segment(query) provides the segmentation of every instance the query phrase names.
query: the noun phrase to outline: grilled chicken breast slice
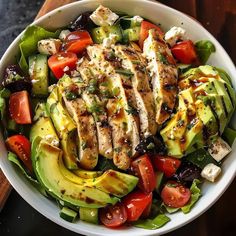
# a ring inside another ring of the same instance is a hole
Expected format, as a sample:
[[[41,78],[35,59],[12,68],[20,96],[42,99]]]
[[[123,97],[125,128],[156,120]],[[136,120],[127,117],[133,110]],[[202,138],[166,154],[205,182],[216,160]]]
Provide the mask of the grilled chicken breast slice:
[[[125,170],[129,168],[130,166],[131,159],[132,153],[131,138],[129,133],[127,133],[127,119],[125,115],[125,111],[123,106],[121,105],[121,101],[118,99],[109,99],[107,104],[108,118],[109,125],[112,127],[112,139],[114,151],[113,157],[113,161],[116,166],[121,169]]]
[[[146,66],[144,62],[145,60],[144,58],[140,58],[142,54],[138,54],[134,48],[122,45],[113,47],[121,59],[123,67],[131,71],[133,75],[131,79],[133,87],[133,93],[135,97],[139,114],[140,122],[140,126],[141,136],[147,137],[147,136],[156,134],[157,130],[157,124],[155,120],[155,106],[153,94],[150,87],[149,82],[149,78],[146,71]]]
[[[68,100],[65,95],[65,92],[62,96],[65,103],[65,105],[70,115],[71,115],[77,126],[77,129],[79,141],[79,148],[78,146],[79,154],[79,163],[82,168],[87,169],[89,170],[94,168],[97,164],[98,160],[98,146],[96,128],[93,117],[88,112],[85,103],[82,98],[77,98],[73,100]]]
[[[108,119],[106,111],[106,106],[105,101],[101,101],[98,95],[89,93],[86,89],[82,94],[82,98],[84,101],[86,105],[89,112],[93,115],[96,125],[98,144],[99,154],[107,158],[112,159],[113,155],[112,142],[112,135],[111,128],[108,123]],[[89,85],[89,82],[95,78],[96,78],[92,71],[89,68],[89,62],[85,59],[83,63],[79,66],[78,71],[79,69],[83,81]]]
[[[133,97],[127,97],[128,93],[125,92],[125,90],[132,89],[132,83],[130,79],[131,74],[124,73],[124,70],[120,70],[121,66],[121,61],[116,56],[113,50],[111,49],[104,48],[100,45],[95,45],[87,47],[87,52],[89,56],[91,61],[95,63],[96,67],[99,69],[111,80],[112,90],[116,89],[118,92],[115,97],[118,97],[124,109],[124,115],[127,121],[127,133],[131,136],[131,141],[130,145],[132,146],[132,155],[133,157],[136,153],[135,147],[139,144],[140,139],[139,134],[139,128],[137,124],[134,116],[129,111],[130,107],[129,105],[129,101],[132,101]],[[121,128],[123,123],[120,123]]]
[[[151,77],[151,81],[154,98],[155,102],[156,112],[156,123],[160,124],[164,123],[170,116],[175,105],[177,90],[177,83],[178,73],[176,65],[173,57],[170,50],[167,45],[163,39],[156,30],[149,30],[149,34],[148,38],[144,41],[143,54],[148,60],[148,69]]]

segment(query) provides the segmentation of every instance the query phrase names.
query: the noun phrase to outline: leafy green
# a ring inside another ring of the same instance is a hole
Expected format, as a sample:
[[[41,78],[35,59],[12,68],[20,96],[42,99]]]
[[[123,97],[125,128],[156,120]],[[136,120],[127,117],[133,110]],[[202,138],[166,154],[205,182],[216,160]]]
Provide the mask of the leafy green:
[[[191,194],[191,198],[189,203],[183,207],[181,208],[173,208],[168,206],[163,203],[162,206],[169,214],[173,213],[181,209],[184,214],[189,213],[191,209],[198,200],[201,195],[201,191],[199,187],[197,186],[201,183],[200,180],[196,179],[195,178],[190,188]]]
[[[6,99],[9,98],[10,94],[10,91],[8,89],[4,88],[1,90],[0,91],[0,120],[3,120],[5,114],[6,108]]]
[[[102,157],[99,157],[98,163],[96,167],[97,170],[101,171],[105,171],[110,169],[117,170],[119,169],[116,167],[111,159],[107,159],[107,158],[100,156]]]
[[[214,164],[218,165],[218,164],[206,150],[202,148],[203,149],[199,149],[191,153],[185,157],[187,161],[188,161],[194,164],[200,168],[203,169],[206,165],[210,163],[214,163]]]
[[[215,52],[216,51],[215,47],[213,43],[207,40],[203,40],[196,42],[196,44],[195,45],[197,53],[199,58],[203,65],[204,64],[205,64],[209,58],[211,54]]]
[[[228,127],[224,130],[224,131],[222,135],[223,139],[231,146],[232,146],[236,138],[236,131]]]
[[[33,183],[34,186],[45,196],[47,196],[47,194],[45,190],[40,184],[38,181],[28,174],[15,154],[11,152],[8,152],[8,160],[16,165],[22,172],[31,183]]]
[[[43,28],[38,26],[33,25],[27,27],[21,39],[19,46],[21,54],[19,62],[19,64],[21,68],[24,72],[27,72],[28,70],[28,65],[27,60],[30,55],[34,54],[37,50],[37,44],[40,40],[48,38],[57,38],[59,35],[60,30],[55,31],[57,32],[52,32],[48,31]]]
[[[191,199],[189,203],[180,209],[185,213],[185,214],[189,212],[190,212],[190,211],[193,206],[198,200],[201,195],[201,191],[199,187],[197,186],[201,183],[200,180],[196,179],[195,179],[192,184],[190,188],[191,194]]]
[[[141,228],[153,230],[157,229],[161,227],[166,224],[166,223],[170,221],[170,218],[168,217],[164,214],[159,214],[153,219],[147,219],[143,220],[141,219],[133,223],[135,224],[132,224],[136,227]]]

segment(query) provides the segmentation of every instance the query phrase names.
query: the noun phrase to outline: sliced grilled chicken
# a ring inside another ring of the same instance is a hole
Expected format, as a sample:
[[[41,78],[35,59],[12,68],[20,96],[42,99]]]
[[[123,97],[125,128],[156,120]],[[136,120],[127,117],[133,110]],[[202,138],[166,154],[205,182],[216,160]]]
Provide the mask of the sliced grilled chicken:
[[[99,154],[100,154],[105,157],[110,159],[113,157],[112,140],[111,128],[108,123],[108,119],[105,106],[106,104],[100,100],[99,96],[95,95],[97,94],[92,94],[85,90],[82,94],[82,98],[84,101],[86,105],[89,112],[91,112],[94,118],[96,125],[97,134],[98,142]],[[84,82],[85,83],[89,86],[90,81],[94,80],[95,76],[89,68],[89,62],[85,59],[78,69],[79,70],[81,75]]]
[[[127,132],[127,140],[130,140],[130,144],[132,148],[131,156],[135,155],[136,153],[135,149],[138,144],[140,140],[139,135],[139,130],[138,125],[134,116],[130,111],[129,101],[133,101],[133,97],[127,97],[133,93],[128,91],[129,89],[132,91],[132,83],[130,78],[133,74],[130,72],[124,71],[121,67],[121,63],[115,55],[113,50],[104,48],[100,45],[96,45],[90,46],[87,49],[88,54],[92,62],[94,62],[97,68],[109,78],[111,89],[112,91],[116,91],[114,98],[114,100],[120,100],[119,102],[122,106],[124,114],[124,118],[126,119],[127,129],[126,134]],[[114,135],[116,135],[114,125],[111,124],[112,130],[113,145],[117,146],[114,141]],[[122,121],[116,123],[122,128]],[[127,154],[126,159],[131,158]],[[134,108],[137,110],[137,107]]]
[[[98,144],[97,140],[96,127],[94,121],[93,116],[88,113],[85,103],[82,98],[77,98],[73,100],[68,100],[66,97],[65,93],[63,93],[63,99],[65,103],[65,105],[68,111],[74,120],[77,126],[77,129],[79,141],[79,163],[82,168],[87,169],[92,169],[97,165],[98,157]]]
[[[161,124],[166,121],[169,117],[175,105],[177,90],[177,81],[178,73],[176,65],[170,50],[165,42],[162,37],[158,33],[157,31],[153,30],[149,30],[149,34],[148,38],[144,41],[143,54],[148,60],[148,68],[151,78],[152,88],[154,96],[156,111],[156,123]]]
[[[113,47],[121,59],[123,67],[130,71],[134,74],[131,79],[133,87],[133,93],[135,97],[139,113],[141,136],[147,136],[156,134],[157,128],[157,124],[155,120],[155,106],[153,94],[150,87],[149,82],[149,78],[146,71],[146,66],[144,62],[145,60],[143,57],[141,60],[141,54],[139,55],[132,47],[128,47],[123,45]]]
[[[127,119],[126,119],[124,107],[121,105],[121,101],[118,99],[109,99],[107,104],[108,118],[109,124],[112,128],[112,137],[114,154],[113,155],[113,161],[114,163],[118,168],[126,170],[130,167],[130,164],[132,153],[131,138],[129,133],[127,133]]]

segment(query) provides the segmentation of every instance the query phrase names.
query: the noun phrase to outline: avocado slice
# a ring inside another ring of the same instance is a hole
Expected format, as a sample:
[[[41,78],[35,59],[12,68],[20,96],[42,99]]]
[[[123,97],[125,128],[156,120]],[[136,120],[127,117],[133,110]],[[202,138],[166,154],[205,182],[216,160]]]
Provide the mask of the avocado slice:
[[[76,184],[87,186],[91,188],[96,188],[102,191],[107,193],[118,197],[122,197],[126,195],[134,189],[138,182],[138,178],[132,175],[127,174],[123,173],[113,170],[108,170],[104,172],[101,176],[95,178],[89,179],[84,179],[76,175],[72,172],[65,168],[63,162],[59,162],[59,167],[62,175],[70,181]]]
[[[213,136],[217,134],[219,129],[218,128],[218,124],[214,114],[210,106],[209,105],[205,105],[203,101],[201,100],[197,100],[195,103],[197,114],[197,115],[201,120],[206,128],[207,137],[209,137]]]
[[[168,151],[168,155],[180,158],[181,157],[183,156],[183,151],[181,146],[181,142],[182,138],[184,135],[187,128],[187,122],[188,120],[187,115],[187,111],[186,109],[184,110],[179,110],[172,118],[169,122],[168,122],[166,127],[160,131],[160,133],[167,147]]]
[[[106,206],[108,204],[115,204],[119,199],[115,197],[112,197],[108,194],[99,190],[96,188],[91,188],[90,186],[86,186],[74,183],[69,180],[62,174],[61,169],[61,165],[64,165],[62,157],[62,150],[49,144],[45,141],[41,141],[37,149],[35,159],[35,168],[34,170],[40,183],[46,188],[49,194],[58,199],[63,201],[69,205],[93,208],[98,208]]]
[[[79,177],[86,179],[92,179],[98,177],[102,175],[102,171],[92,171],[86,170],[79,168],[77,170],[73,170],[72,172]]]
[[[61,141],[62,148],[63,152],[63,157],[66,165],[68,169],[76,169],[78,168],[77,163],[78,159],[77,152],[77,147],[75,142],[76,132],[76,126],[68,113],[64,108],[61,102],[59,102],[59,96],[58,89],[59,88],[55,87],[49,96],[47,100],[46,106],[58,134]]]

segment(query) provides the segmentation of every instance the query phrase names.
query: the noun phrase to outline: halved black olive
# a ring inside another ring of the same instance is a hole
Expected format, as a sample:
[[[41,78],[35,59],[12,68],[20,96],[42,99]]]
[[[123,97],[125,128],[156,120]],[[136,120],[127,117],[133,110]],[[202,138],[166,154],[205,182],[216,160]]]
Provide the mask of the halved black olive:
[[[32,86],[32,85],[29,77],[24,75],[22,71],[18,65],[11,65],[7,67],[6,68],[4,72],[3,82],[2,83],[3,87],[7,88],[8,89],[12,92],[22,91],[23,90],[27,90],[30,94]]]
[[[87,30],[91,29],[94,25],[92,21],[89,16],[91,15],[91,12],[86,12],[84,13],[83,13],[76,18],[73,22],[71,22],[68,28],[73,31],[80,30]]]

